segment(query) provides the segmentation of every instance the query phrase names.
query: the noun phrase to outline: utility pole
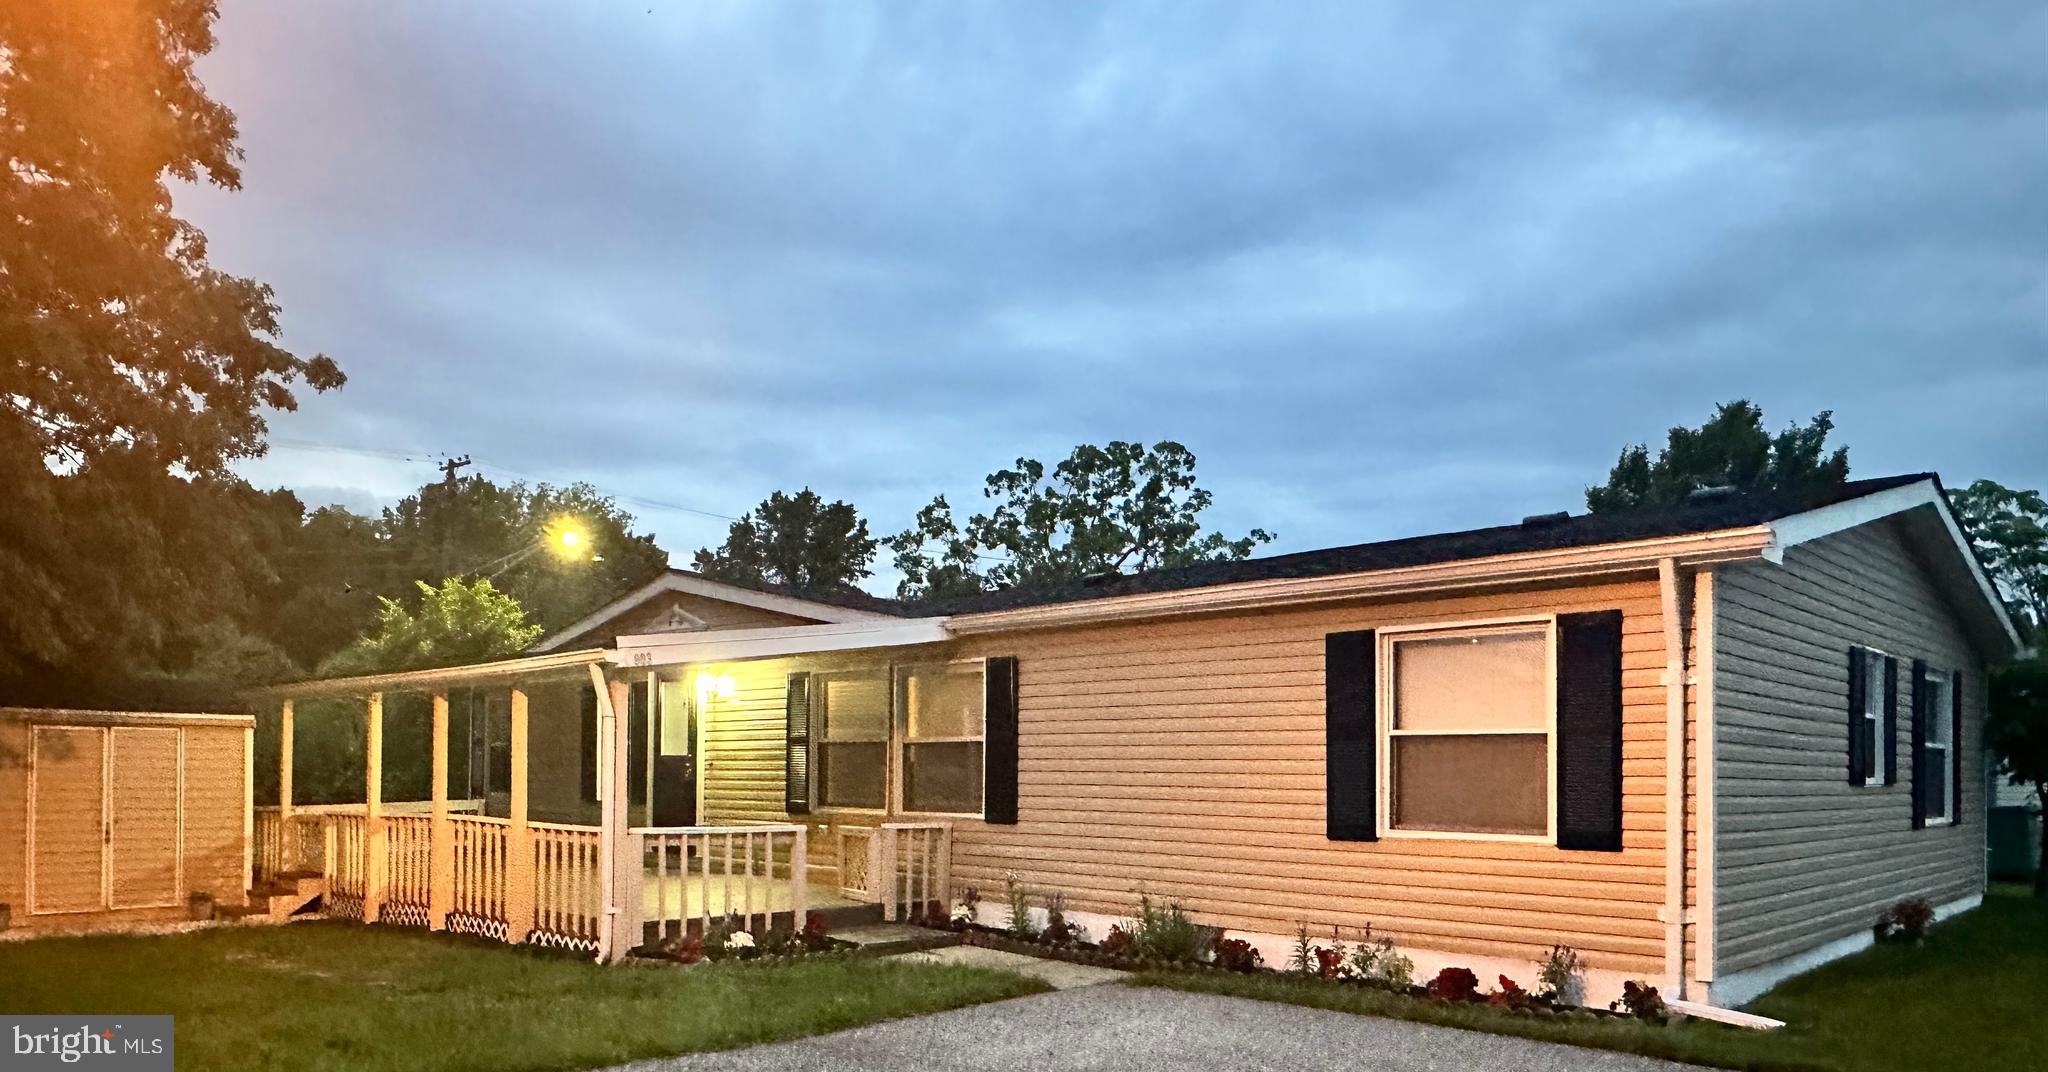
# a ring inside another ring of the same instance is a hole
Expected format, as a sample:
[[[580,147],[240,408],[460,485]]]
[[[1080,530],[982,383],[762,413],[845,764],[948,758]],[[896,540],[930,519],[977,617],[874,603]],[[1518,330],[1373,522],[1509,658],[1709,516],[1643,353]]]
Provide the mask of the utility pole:
[[[465,453],[462,457],[449,457],[439,464],[444,476],[441,484],[442,506],[448,512],[438,523],[439,576],[433,579],[437,583],[445,580],[451,573],[453,556],[451,545],[452,529],[456,515],[455,510],[458,487],[457,472],[473,463],[471,457]]]

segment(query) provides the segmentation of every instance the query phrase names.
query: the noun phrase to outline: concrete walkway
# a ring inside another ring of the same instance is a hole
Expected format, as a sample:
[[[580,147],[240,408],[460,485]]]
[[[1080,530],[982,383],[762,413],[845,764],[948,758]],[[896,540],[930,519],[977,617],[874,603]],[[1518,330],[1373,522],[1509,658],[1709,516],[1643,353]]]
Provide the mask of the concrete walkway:
[[[804,1040],[625,1066],[637,1072],[850,1072],[988,1072],[993,1069],[1075,1072],[1143,1069],[1149,1072],[1227,1072],[1270,1069],[1296,1072],[1683,1072],[1693,1067],[1608,1052],[1244,999],[1124,986],[1089,986],[875,1025]]]
[[[961,965],[1007,971],[1040,979],[1059,991],[1113,983],[1128,973],[1105,967],[1079,964],[974,946],[958,945],[925,951],[907,953],[889,958],[924,963]]]

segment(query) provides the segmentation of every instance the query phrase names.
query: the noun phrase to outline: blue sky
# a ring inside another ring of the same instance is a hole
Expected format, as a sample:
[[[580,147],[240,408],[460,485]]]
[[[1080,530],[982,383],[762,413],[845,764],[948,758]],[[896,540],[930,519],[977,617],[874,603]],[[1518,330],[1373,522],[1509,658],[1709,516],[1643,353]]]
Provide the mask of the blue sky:
[[[413,3],[225,2],[204,80],[241,118],[245,190],[181,190],[178,206],[210,234],[215,264],[275,285],[290,348],[335,356],[351,383],[271,422],[278,449],[242,468],[254,480],[365,508],[418,486],[438,453],[471,453],[492,476],[591,481],[621,496],[680,562],[768,492],[805,486],[855,502],[879,533],[900,529],[933,493],[973,505],[983,475],[1022,455],[1054,460],[1079,441],[1177,438],[1196,451],[1221,529],[1271,528],[1287,550],[1488,524],[1581,504],[1621,448],[1746,394],[1779,425],[1831,408],[1860,475],[1922,469],[2048,487],[2048,9],[2039,4],[1416,4]]]

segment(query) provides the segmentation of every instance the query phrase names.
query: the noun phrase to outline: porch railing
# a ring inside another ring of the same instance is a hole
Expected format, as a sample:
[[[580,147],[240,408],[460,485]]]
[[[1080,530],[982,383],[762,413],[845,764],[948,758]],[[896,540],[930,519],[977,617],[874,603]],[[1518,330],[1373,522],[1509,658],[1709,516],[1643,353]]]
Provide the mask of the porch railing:
[[[600,865],[603,832],[598,828],[533,822],[531,828],[535,856],[534,879],[534,929],[528,941],[594,953],[599,950],[602,907]]]
[[[508,922],[507,885],[509,857],[508,819],[467,815],[451,817],[450,824],[454,850],[454,889],[446,925],[450,930],[503,940],[507,937]]]
[[[758,933],[773,926],[777,915],[788,912],[792,927],[802,928],[807,910],[807,830],[801,825],[748,825],[744,826],[633,828],[627,859],[641,863],[628,873],[627,905],[635,924],[628,933],[643,934],[650,928],[656,941],[683,937],[694,919],[702,935],[710,932],[712,920],[736,916],[745,928]]]
[[[929,913],[945,914],[950,884],[950,825],[945,823],[884,823],[875,828],[867,847],[868,890],[882,904],[884,920],[921,919]]]
[[[413,813],[383,817],[385,860],[385,885],[379,921],[416,926],[428,926],[431,909],[432,862],[431,845],[431,818]]]

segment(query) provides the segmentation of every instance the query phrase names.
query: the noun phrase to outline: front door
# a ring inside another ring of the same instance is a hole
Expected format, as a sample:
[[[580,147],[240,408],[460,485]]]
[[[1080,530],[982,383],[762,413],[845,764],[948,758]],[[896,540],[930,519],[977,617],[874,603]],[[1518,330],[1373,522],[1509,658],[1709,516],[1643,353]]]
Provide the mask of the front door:
[[[661,680],[659,684],[657,710],[658,729],[653,771],[652,825],[659,827],[693,826],[697,824],[697,770],[693,721],[689,693],[685,681]]]

